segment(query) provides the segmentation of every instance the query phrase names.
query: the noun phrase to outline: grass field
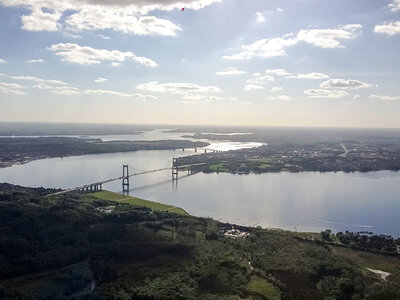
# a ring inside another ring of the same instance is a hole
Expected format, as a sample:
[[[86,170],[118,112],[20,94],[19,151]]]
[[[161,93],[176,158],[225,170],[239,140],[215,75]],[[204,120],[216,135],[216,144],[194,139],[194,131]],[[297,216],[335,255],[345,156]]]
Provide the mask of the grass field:
[[[101,191],[93,193],[93,197],[94,196],[99,199],[116,201],[149,208],[153,210],[162,211],[166,211],[182,215],[188,215],[188,213],[181,208],[156,202],[151,201],[138,198],[124,195],[108,191]]]
[[[252,276],[247,288],[250,293],[255,296],[260,296],[267,299],[274,300],[280,300],[281,298],[281,294],[280,290],[273,285],[268,281],[267,280],[257,276]]]
[[[400,279],[400,261],[398,257],[375,254],[367,252],[354,250],[349,248],[333,246],[329,246],[336,255],[344,257],[350,259],[358,264],[361,268],[365,270],[368,268],[375,269],[383,271],[388,272],[393,276]]]

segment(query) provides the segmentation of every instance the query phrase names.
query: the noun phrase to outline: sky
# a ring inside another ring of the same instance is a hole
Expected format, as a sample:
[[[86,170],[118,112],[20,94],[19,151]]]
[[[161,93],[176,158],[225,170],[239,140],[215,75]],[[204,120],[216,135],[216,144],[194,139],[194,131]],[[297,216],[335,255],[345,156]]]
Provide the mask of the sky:
[[[0,0],[0,121],[76,122],[151,124],[196,124],[219,125],[372,127],[400,128],[400,0],[156,0]]]

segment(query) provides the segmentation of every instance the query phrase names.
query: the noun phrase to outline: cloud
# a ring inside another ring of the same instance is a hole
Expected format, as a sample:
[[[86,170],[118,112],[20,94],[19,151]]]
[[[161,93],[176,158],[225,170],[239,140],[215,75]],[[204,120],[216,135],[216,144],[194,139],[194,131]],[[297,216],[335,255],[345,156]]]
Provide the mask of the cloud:
[[[316,89],[310,89],[304,91],[304,94],[308,96],[307,98],[340,98],[349,95],[346,91],[336,90]]]
[[[21,75],[17,76],[10,76],[11,79],[18,80],[30,81],[42,83],[46,83],[59,85],[63,85],[67,84],[63,81],[59,80],[48,79],[44,79],[32,76],[28,76]]]
[[[390,36],[397,35],[395,34],[400,34],[400,21],[396,21],[396,22],[387,23],[382,25],[376,25],[374,29],[374,32],[377,33],[381,33],[386,34]]]
[[[357,99],[361,98],[361,95],[355,94],[357,95],[353,95],[355,96],[352,98]]]
[[[102,89],[94,90],[87,89],[82,93],[89,95],[107,95],[123,97],[129,98],[133,98],[141,100],[153,100],[158,99],[158,97],[151,95],[144,95],[140,93],[127,93],[109,90],[100,90]]]
[[[275,81],[274,77],[271,76],[267,74],[268,75],[264,75],[256,76],[253,78],[247,80],[246,83],[255,84],[265,84],[267,82],[271,82]]]
[[[22,29],[32,31],[60,31],[105,30],[105,29],[132,34],[143,35],[163,35],[172,36],[182,29],[168,20],[157,18],[153,16],[148,16],[149,12],[157,10],[162,10],[167,11],[178,8],[184,7],[188,9],[198,10],[221,0],[169,0],[165,1],[155,0],[118,0],[114,1],[104,0],[84,0],[80,1],[72,0],[2,0],[2,4],[7,7],[11,6],[22,7],[28,10],[28,14],[21,16]],[[63,18],[66,12],[69,16]]]
[[[135,35],[151,35],[176,36],[176,32],[182,30],[181,28],[170,21],[152,16],[146,16],[138,17],[134,15],[125,14],[124,10],[119,11],[111,10],[108,8],[101,10],[96,9],[98,8],[85,8],[78,13],[72,15],[66,19],[67,28],[72,31],[79,31],[88,30],[92,31],[103,30],[112,30]]]
[[[223,100],[223,98],[218,96],[213,96],[201,94],[200,95],[192,94],[187,94],[182,97],[182,101],[179,102],[186,103],[196,103],[200,101],[203,102],[207,102],[218,101]]]
[[[373,85],[365,83],[358,80],[354,80],[336,79],[330,79],[320,84],[320,87],[326,89],[332,88],[349,89],[369,88]]]
[[[7,62],[3,59],[0,59],[0,63],[5,63]]]
[[[278,92],[283,90],[283,88],[281,87],[275,86],[277,87],[272,87],[270,90],[270,92]]]
[[[11,95],[25,95],[25,92],[21,91],[22,87],[23,89],[24,87],[18,84],[14,83],[0,82],[0,93]]]
[[[289,101],[293,99],[289,96],[287,95],[279,95],[275,97],[277,98],[275,99],[283,101]]]
[[[362,25],[358,24],[350,24],[342,26],[335,29],[320,29],[300,30],[297,36],[297,40],[305,42],[321,48],[341,48],[345,47],[341,44],[340,40],[351,40],[357,37],[360,32]]]
[[[380,95],[370,95],[370,98],[378,99],[383,100],[400,100],[400,96],[396,96]]]
[[[27,63],[41,63],[45,61],[42,59],[32,59],[30,60],[26,60]]]
[[[397,12],[400,11],[400,0],[393,0],[393,2],[388,5],[389,9],[393,12]]]
[[[255,16],[256,20],[256,22],[261,23],[265,22],[265,18],[263,14],[260,12],[256,12]]]
[[[102,83],[108,81],[108,79],[102,77],[99,77],[93,81],[97,83]]]
[[[265,73],[274,75],[285,78],[300,79],[312,79],[314,80],[325,79],[329,78],[329,76],[325,74],[313,72],[309,73],[302,73],[298,74],[290,73],[284,69],[267,69],[266,68]]]
[[[230,56],[223,56],[222,59],[237,60],[248,60],[254,57],[270,58],[274,57],[283,56],[287,55],[285,48],[293,46],[297,43],[296,39],[274,38],[270,39],[262,39],[248,45],[242,45],[242,48],[244,48],[244,51],[238,53]]]
[[[329,78],[329,76],[325,74],[313,72],[311,73],[299,74],[295,75],[295,78],[302,79],[312,79],[314,80],[325,79]]]
[[[239,60],[250,59],[254,57],[270,58],[287,55],[286,48],[292,47],[300,42],[304,42],[320,48],[344,48],[344,45],[341,44],[341,40],[351,40],[357,37],[360,33],[362,25],[358,24],[350,24],[331,29],[314,29],[300,30],[295,38],[291,34],[276,38],[266,39],[262,39],[248,45],[242,45],[244,51],[228,56],[223,56],[222,59]]]
[[[267,74],[273,74],[279,76],[285,77],[290,75],[292,74],[288,73],[285,69],[266,69],[265,72]]]
[[[216,72],[216,75],[222,76],[231,75],[239,75],[244,74],[247,72],[238,69],[236,68],[229,68]]]
[[[157,67],[157,63],[150,59],[145,57],[138,57],[133,53],[129,51],[123,52],[116,50],[97,49],[86,46],[81,46],[77,44],[69,43],[58,43],[60,44],[53,45],[47,48],[49,50],[55,52],[56,55],[61,56],[63,61],[84,65],[88,65],[99,64],[104,61],[110,61],[113,63],[121,63],[127,59],[129,59],[148,67]]]
[[[69,96],[74,95],[80,94],[80,90],[79,92],[78,89],[74,87],[51,87],[51,93],[59,95]]]
[[[220,88],[213,86],[201,86],[194,83],[166,83],[162,84],[155,81],[146,83],[140,84],[136,86],[136,89],[149,91],[152,92],[168,93],[177,94],[183,94],[185,95],[189,93],[202,93],[217,92],[221,92]]]
[[[268,95],[267,100],[274,100],[285,101],[289,101],[293,99],[290,96],[286,95],[278,95],[276,96],[269,96]]]
[[[262,90],[264,89],[264,87],[257,85],[251,84],[247,84],[246,86],[245,84],[244,90],[247,91]]]
[[[41,7],[32,7],[32,11],[30,15],[25,15],[21,17],[22,23],[22,29],[30,31],[58,31],[58,26],[57,21],[62,17],[62,13],[57,11],[47,12],[43,11]]]

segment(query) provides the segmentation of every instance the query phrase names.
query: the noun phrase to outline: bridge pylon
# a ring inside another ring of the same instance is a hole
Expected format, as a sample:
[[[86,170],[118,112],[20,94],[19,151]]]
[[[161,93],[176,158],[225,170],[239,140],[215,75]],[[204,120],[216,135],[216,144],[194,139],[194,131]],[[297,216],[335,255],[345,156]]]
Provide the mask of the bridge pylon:
[[[128,165],[123,165],[123,172],[122,183],[123,193],[125,194],[129,194],[129,184],[130,186],[129,179],[129,169]]]
[[[173,158],[172,167],[172,180],[178,180],[178,173],[177,158]]]

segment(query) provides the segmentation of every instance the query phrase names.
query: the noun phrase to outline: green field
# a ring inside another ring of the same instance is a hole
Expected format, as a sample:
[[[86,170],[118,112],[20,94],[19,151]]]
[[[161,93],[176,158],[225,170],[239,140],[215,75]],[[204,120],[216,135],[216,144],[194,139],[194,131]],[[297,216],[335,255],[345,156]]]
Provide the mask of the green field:
[[[273,300],[280,300],[281,298],[281,294],[280,290],[268,281],[265,279],[258,276],[252,276],[247,288],[251,295],[265,297],[266,299]]]
[[[93,193],[93,197],[94,196],[99,199],[116,201],[149,208],[153,210],[160,211],[166,211],[182,215],[188,215],[188,213],[181,208],[156,202],[151,201],[138,198],[124,195],[108,191],[101,191]]]

